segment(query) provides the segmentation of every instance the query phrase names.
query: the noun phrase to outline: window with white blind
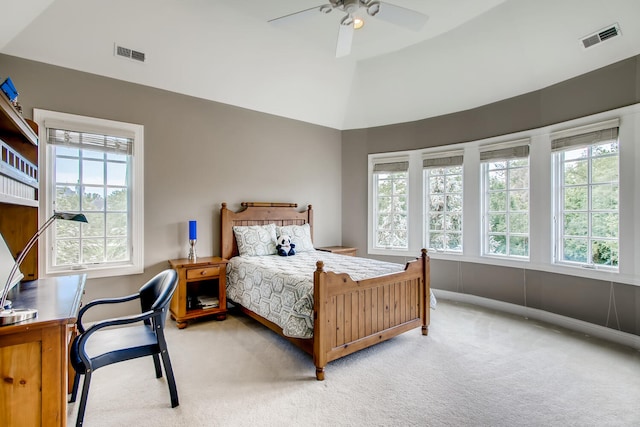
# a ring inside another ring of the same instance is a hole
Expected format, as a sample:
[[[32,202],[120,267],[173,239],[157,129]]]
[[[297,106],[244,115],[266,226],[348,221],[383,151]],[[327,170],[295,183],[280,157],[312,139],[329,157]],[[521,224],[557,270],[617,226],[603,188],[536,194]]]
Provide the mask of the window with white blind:
[[[584,267],[618,269],[619,259],[619,147],[618,134],[619,120],[618,119],[552,134],[551,143],[554,160],[556,184],[555,222],[556,234],[555,262],[578,265]]]
[[[408,249],[408,202],[409,188],[408,175],[409,163],[407,159],[394,160],[379,160],[373,164],[372,183],[374,203],[373,218],[373,235],[374,249],[404,250]]]
[[[462,253],[463,244],[463,150],[455,152],[433,154],[423,159],[424,216],[425,220],[424,227],[424,238],[425,246],[430,250]]]
[[[46,188],[41,198],[42,210],[49,215],[56,211],[83,213],[89,222],[85,224],[66,221],[57,221],[46,236],[45,268],[46,273],[53,273],[85,270],[93,277],[138,273],[143,271],[143,235],[142,231],[143,203],[143,127],[137,125],[40,110],[36,110],[34,116],[40,127],[42,151],[45,165],[44,179]]]
[[[529,139],[502,144],[480,147],[480,159],[482,170],[483,233],[483,255],[498,256],[527,259],[529,254]]]

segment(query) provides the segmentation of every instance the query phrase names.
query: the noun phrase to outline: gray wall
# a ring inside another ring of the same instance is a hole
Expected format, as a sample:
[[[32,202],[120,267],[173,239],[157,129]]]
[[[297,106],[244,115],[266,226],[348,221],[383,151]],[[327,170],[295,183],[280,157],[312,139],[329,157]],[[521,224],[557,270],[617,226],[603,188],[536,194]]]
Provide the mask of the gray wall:
[[[167,266],[167,259],[186,257],[188,249],[188,219],[198,220],[198,252],[200,256],[219,255],[219,211],[221,202],[227,202],[230,208],[237,209],[242,201],[269,201],[294,202],[303,207],[310,203],[314,206],[315,242],[319,245],[333,245],[341,243],[341,132],[336,130],[191,97],[0,54],[0,70],[4,76],[11,76],[19,92],[25,118],[32,118],[33,108],[37,108],[145,125],[145,167],[144,222],[145,240],[144,275],[88,280],[86,300],[109,295],[124,295],[136,290],[146,280]]]
[[[409,123],[343,132],[217,103],[0,54],[0,71],[11,77],[19,89],[25,117],[31,118],[33,107],[145,125],[145,274],[134,276],[89,280],[86,300],[101,296],[128,293],[167,265],[167,259],[186,256],[187,220],[195,219],[199,221],[198,250],[200,255],[219,255],[219,204],[225,200],[234,209],[243,201],[283,201],[314,205],[316,226],[314,239],[318,245],[342,244],[358,247],[361,255],[367,254],[367,155],[371,153],[416,149],[475,140],[542,126],[640,102],[640,57],[635,57],[542,90],[471,110]],[[608,320],[610,283],[550,273],[470,263],[434,260],[432,264],[432,284],[434,288],[470,294],[528,306],[610,327],[618,327]],[[640,335],[640,287],[613,283],[621,330]],[[391,261],[405,261],[388,256]]]
[[[413,122],[366,129],[344,131],[342,152],[343,172],[343,244],[357,247],[361,255],[367,251],[367,155],[374,153],[410,150],[471,141],[537,128],[633,104],[640,102],[640,55],[544,89],[471,110]],[[465,293],[538,309],[617,329],[617,323],[608,310],[614,305],[609,299],[611,283],[559,274],[519,269],[467,262],[432,260],[432,288]],[[640,336],[640,286],[613,283],[615,300],[621,330]],[[379,257],[393,262],[394,257]],[[396,257],[395,261],[405,261]]]

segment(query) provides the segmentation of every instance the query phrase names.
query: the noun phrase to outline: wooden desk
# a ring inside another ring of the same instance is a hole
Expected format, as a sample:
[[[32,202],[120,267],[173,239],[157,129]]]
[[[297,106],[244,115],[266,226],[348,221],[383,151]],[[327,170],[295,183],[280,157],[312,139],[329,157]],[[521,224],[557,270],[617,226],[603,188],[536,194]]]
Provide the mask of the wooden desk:
[[[61,426],[66,427],[68,363],[68,346],[80,305],[86,279],[86,275],[74,275],[25,282],[17,286],[8,295],[15,308],[38,308],[38,317],[15,324],[0,326],[0,412],[3,426]]]

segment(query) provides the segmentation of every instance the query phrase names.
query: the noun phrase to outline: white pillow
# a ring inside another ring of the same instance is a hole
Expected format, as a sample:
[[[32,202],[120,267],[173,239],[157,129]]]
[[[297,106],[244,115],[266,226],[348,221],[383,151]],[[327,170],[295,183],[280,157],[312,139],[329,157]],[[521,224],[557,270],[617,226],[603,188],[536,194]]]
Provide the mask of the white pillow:
[[[315,250],[312,241],[311,236],[311,232],[309,224],[305,224],[303,225],[290,225],[278,227],[277,234],[278,236],[283,235],[289,235],[291,238],[291,242],[295,244],[295,252],[302,252],[311,251]]]
[[[269,224],[265,225],[239,226],[233,226],[233,230],[238,247],[239,255],[244,256],[260,256],[277,254],[276,245],[276,228],[275,224]]]

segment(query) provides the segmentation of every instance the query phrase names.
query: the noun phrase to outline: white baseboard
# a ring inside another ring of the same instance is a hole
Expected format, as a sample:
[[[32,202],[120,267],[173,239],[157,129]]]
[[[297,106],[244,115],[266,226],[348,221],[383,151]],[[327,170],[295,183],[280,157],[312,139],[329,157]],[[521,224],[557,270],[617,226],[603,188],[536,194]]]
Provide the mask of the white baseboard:
[[[586,335],[603,339],[627,346],[635,349],[640,350],[640,336],[605,327],[576,319],[556,314],[542,310],[490,299],[473,295],[443,290],[432,289],[435,296],[439,298],[472,304],[481,306],[495,310],[504,312],[549,323],[582,333]]]

